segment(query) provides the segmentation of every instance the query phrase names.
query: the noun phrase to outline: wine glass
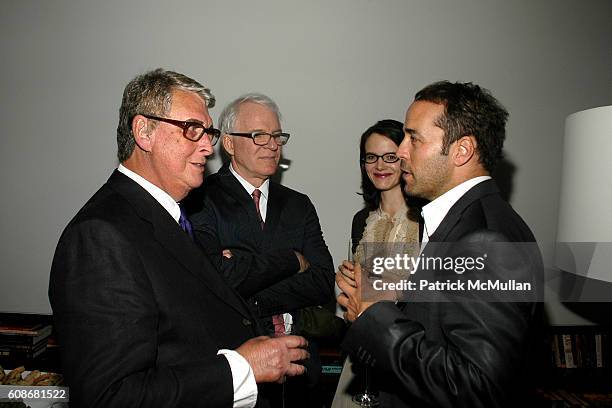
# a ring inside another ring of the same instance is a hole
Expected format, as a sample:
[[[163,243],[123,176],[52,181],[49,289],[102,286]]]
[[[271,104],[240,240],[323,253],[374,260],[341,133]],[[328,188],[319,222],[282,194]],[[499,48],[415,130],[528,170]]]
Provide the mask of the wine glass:
[[[362,369],[364,381],[364,388],[363,392],[358,393],[351,399],[361,407],[379,407],[379,402],[377,396],[373,393],[370,387],[370,369],[366,366],[362,366]],[[353,263],[356,261],[354,251],[357,247],[359,241],[351,239],[349,239],[348,252],[348,260]]]

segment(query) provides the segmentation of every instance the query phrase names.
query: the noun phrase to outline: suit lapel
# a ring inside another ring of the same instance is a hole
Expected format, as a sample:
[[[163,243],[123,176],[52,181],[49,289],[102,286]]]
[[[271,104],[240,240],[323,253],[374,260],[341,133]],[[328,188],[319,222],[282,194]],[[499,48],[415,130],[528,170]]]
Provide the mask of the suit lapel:
[[[270,185],[268,197],[266,219],[264,230],[264,234],[263,249],[265,250],[269,248],[272,242],[279,225],[282,211],[285,206],[286,197],[283,194],[279,186],[270,180]]]
[[[460,221],[466,209],[476,201],[488,195],[499,193],[499,190],[493,180],[489,179],[476,185],[466,192],[449,210],[436,230],[430,237],[421,254],[424,259],[436,257],[445,256],[447,252],[454,244],[453,231]],[[412,318],[417,320],[422,316],[436,316],[435,311],[440,305],[436,302],[432,302],[432,297],[427,297],[428,302],[407,302],[400,307]],[[433,269],[422,272],[426,273],[430,273],[430,279],[443,279],[437,274],[444,270]],[[420,224],[420,231],[423,227]],[[421,272],[416,271],[417,275]]]
[[[115,171],[109,180],[109,186],[124,196],[131,204],[137,213],[142,219],[151,224],[154,230],[154,237],[157,242],[172,255],[172,257],[223,301],[235,309],[244,316],[251,317],[245,305],[224,281],[213,265],[196,244],[180,227],[165,209],[144,189],[128,177],[119,172]]]
[[[257,214],[253,199],[238,180],[231,172],[229,169],[229,163],[225,163],[218,172],[219,183],[222,185],[223,191],[229,195],[241,206],[242,210],[245,215],[244,219],[247,223],[249,227],[251,235],[256,243],[257,247],[261,247],[263,237],[260,224],[257,220]],[[263,229],[267,228],[267,219],[266,222],[266,227]]]
[[[450,209],[434,233],[430,238],[430,241],[442,242],[450,240],[448,238],[455,225],[459,222],[464,211],[469,205],[487,195],[499,193],[499,190],[493,180],[489,179],[477,184],[465,193]]]

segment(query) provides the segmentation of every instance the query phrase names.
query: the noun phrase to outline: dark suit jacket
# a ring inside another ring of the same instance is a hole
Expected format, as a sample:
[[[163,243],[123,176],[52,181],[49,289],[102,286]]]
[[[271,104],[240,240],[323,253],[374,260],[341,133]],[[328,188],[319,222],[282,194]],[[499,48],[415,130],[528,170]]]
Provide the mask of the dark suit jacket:
[[[197,406],[232,407],[233,387],[230,367],[225,357],[216,353],[222,348],[233,349],[257,334],[254,319],[241,299],[226,283],[200,249],[177,224],[168,213],[148,192],[122,173],[115,171],[108,180],[71,221],[60,238],[52,265],[49,293],[62,354],[65,376],[71,391],[71,407],[192,407]]]
[[[263,232],[257,218],[256,209],[252,198],[240,183],[231,173],[227,162],[217,173],[207,177],[201,189],[203,208],[191,217],[197,240],[208,254],[217,259],[225,277],[240,294],[249,300],[260,317],[268,317],[268,329],[271,323],[269,316],[293,311],[303,307],[328,303],[333,299],[334,271],[332,259],[323,238],[316,210],[307,196],[271,181],[269,191],[266,220]],[[300,266],[293,250],[301,252],[308,260],[311,265],[307,271],[297,274]],[[223,249],[231,249],[234,256],[230,259],[218,257]]]
[[[453,295],[439,302],[411,302],[397,305],[390,302],[377,303],[364,312],[351,326],[342,346],[359,361],[372,367],[380,390],[382,407],[500,407],[509,405],[518,392],[533,333],[537,307],[536,302],[483,302],[469,294]],[[534,237],[526,224],[500,196],[494,182],[489,180],[476,185],[454,204],[422,252],[425,257],[446,256],[478,256],[478,250],[471,252],[473,248],[486,248],[500,242],[535,242]],[[489,255],[484,270],[465,273],[463,278],[478,279],[514,278],[535,283],[537,274],[542,268],[539,250],[532,244],[528,254],[506,249]],[[444,281],[458,277],[453,271],[417,271],[413,278]]]

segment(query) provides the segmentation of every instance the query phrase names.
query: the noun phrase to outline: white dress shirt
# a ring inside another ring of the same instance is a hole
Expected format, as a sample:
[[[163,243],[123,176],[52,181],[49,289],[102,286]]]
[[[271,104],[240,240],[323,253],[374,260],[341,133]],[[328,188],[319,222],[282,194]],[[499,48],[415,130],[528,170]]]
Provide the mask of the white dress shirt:
[[[233,350],[220,349],[217,354],[221,354],[225,356],[230,366],[232,376],[234,395],[233,408],[252,408],[256,404],[258,392],[253,371],[246,359],[237,352]],[[120,164],[117,170],[125,175],[137,183],[153,196],[168,212],[178,224],[180,216],[180,208],[178,204],[170,195],[141,176]]]
[[[469,190],[476,185],[491,178],[490,176],[480,176],[468,180],[454,187],[438,197],[423,207],[421,212],[424,222],[423,234],[421,244],[421,252],[446,215],[453,205]]]
[[[260,215],[265,223],[267,212],[267,206],[269,191],[269,187],[270,183],[269,178],[265,180],[260,187],[256,187],[251,184],[236,172],[230,162],[229,168],[231,173],[234,175],[250,196],[252,196],[252,194],[255,189],[259,189],[261,193],[260,200],[259,199]]]
[[[269,178],[265,180],[260,187],[256,187],[251,184],[236,172],[233,168],[232,164],[230,162],[229,168],[231,173],[233,174],[250,196],[252,196],[252,194],[255,189],[259,189],[261,193],[259,204],[260,214],[265,224],[267,212],[267,207],[269,191],[269,187],[270,183]],[[288,313],[284,313],[283,317],[285,328],[285,333],[290,333],[293,322],[292,315]]]

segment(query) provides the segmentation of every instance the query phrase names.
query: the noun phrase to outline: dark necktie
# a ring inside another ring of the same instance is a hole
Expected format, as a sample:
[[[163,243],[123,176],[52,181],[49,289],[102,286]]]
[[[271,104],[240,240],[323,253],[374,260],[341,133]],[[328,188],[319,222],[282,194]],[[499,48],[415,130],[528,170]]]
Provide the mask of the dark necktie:
[[[186,215],[185,211],[184,211],[183,207],[180,207],[180,211],[181,211],[179,219],[179,224],[184,231],[188,234],[191,239],[193,239],[193,233],[192,226]]]
[[[285,335],[285,327],[283,315],[279,314],[280,315],[273,315],[272,320],[274,327],[274,334],[276,337]],[[260,223],[261,229],[263,230],[265,223],[261,215],[259,202],[260,204],[261,190],[255,189],[252,194],[252,197],[255,204],[257,215],[258,220]]]
[[[261,229],[263,230],[265,223],[261,215],[260,211],[260,207],[259,202],[260,204],[261,191],[257,189],[255,189],[252,194],[252,197],[255,204],[257,215],[258,220],[260,223]]]

